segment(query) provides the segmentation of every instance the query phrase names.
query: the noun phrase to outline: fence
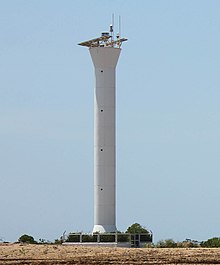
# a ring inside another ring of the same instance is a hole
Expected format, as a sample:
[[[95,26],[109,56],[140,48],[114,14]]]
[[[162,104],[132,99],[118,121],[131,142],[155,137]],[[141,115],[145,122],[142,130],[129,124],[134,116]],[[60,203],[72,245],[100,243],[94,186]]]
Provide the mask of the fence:
[[[73,233],[69,233],[67,240],[64,242],[71,243],[81,243],[79,244],[87,243],[92,243],[96,244],[103,243],[113,243],[117,244],[124,243],[127,245],[129,244],[130,247],[141,247],[145,244],[148,243],[152,243],[152,234],[144,233],[137,234],[125,233],[114,233],[94,234]]]

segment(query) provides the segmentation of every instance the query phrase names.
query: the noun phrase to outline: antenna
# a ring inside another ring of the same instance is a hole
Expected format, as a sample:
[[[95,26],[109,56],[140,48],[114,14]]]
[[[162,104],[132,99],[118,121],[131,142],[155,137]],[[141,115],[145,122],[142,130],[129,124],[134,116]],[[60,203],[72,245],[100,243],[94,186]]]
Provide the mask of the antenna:
[[[114,38],[114,31],[113,26],[114,22],[114,14],[112,14],[112,22],[113,24],[110,25],[110,29],[109,32],[102,32],[100,37],[86,41],[79,43],[79,45],[89,47],[89,48],[96,47],[109,47],[120,48],[122,43],[123,42],[128,40],[126,38],[122,38],[120,37],[121,31],[121,18],[119,15],[119,33],[117,33],[116,37],[116,41]]]
[[[119,36],[121,36],[121,16],[119,14]]]
[[[114,40],[114,12],[112,15],[112,40]]]

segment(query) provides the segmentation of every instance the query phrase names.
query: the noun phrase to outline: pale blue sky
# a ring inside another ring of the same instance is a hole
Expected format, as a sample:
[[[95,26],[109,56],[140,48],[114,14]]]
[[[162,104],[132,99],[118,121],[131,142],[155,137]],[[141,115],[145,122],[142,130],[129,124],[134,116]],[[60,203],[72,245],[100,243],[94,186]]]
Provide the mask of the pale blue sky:
[[[94,82],[93,67],[87,48],[78,46],[77,43],[100,35],[101,31],[107,31],[111,21],[111,14],[115,13],[115,21],[120,13],[122,19],[122,34],[129,39],[123,46],[117,69],[117,228],[123,231],[132,223],[137,222],[154,231],[155,240],[170,238],[181,240],[188,238],[203,240],[215,236],[220,236],[220,213],[219,209],[220,195],[220,65],[220,1],[216,0],[166,0],[131,1],[127,0],[98,1],[64,0],[0,0],[0,238],[13,242],[21,235],[25,233],[33,235],[35,239],[44,238],[50,240],[57,238],[64,232],[78,231],[91,232],[93,225],[93,92]]]

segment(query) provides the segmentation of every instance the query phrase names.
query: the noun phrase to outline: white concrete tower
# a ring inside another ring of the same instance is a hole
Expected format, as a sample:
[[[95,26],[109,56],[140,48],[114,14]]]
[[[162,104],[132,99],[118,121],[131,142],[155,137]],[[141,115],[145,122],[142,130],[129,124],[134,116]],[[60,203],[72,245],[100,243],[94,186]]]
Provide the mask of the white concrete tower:
[[[115,71],[121,48],[121,43],[127,39],[116,36],[116,40],[113,39],[113,29],[111,24],[110,29],[110,35],[108,32],[102,33],[101,37],[80,43],[80,45],[89,47],[90,55],[91,55],[95,70],[95,77],[96,81],[94,93],[94,173],[94,224],[93,233],[97,232],[101,233],[110,232],[115,232],[116,230],[116,121],[116,108],[115,99],[116,95],[115,90]]]

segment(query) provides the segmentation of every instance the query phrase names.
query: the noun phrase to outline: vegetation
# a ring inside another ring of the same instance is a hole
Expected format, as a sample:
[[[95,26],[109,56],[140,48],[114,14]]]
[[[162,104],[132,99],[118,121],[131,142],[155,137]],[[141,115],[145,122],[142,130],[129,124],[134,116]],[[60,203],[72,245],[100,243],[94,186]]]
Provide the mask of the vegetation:
[[[130,234],[141,234],[140,237],[140,241],[143,242],[152,242],[152,236],[150,232],[139,224],[135,223],[129,227],[125,233],[123,233],[119,231],[117,231],[117,239],[116,238],[116,234],[114,233],[107,233],[101,234],[97,233],[92,235],[88,235],[77,233],[72,233],[68,235],[66,242],[114,242],[117,240],[117,242],[128,242],[132,240]]]
[[[32,236],[25,234],[21,236],[20,236],[18,240],[18,242],[22,243],[26,243],[33,244],[37,243]]]
[[[172,239],[160,240],[157,244],[153,245],[151,245],[151,247],[166,248],[176,248],[174,247],[183,248],[190,248],[201,247],[212,248],[216,248],[220,247],[220,237],[216,237],[209,239],[206,241],[201,242],[201,243],[195,240],[187,239],[184,241],[180,242],[176,242]]]
[[[206,241],[199,242],[195,240],[187,239],[181,242],[176,242],[172,239],[159,240],[156,244],[151,243],[152,241],[152,233],[150,232],[144,227],[137,223],[135,223],[128,227],[125,233],[118,231],[117,234],[117,242],[128,242],[133,240],[138,236],[140,237],[140,242],[146,242],[145,247],[150,247],[150,248],[154,247],[159,248],[191,248],[195,247],[214,248],[220,248],[220,237],[215,237],[211,238]],[[88,234],[72,233],[68,235],[66,242],[115,242],[116,238],[116,233],[96,234],[92,234],[94,235]],[[62,244],[63,242],[62,236],[60,239],[56,239],[53,243],[44,239],[39,239],[39,243],[35,241],[34,237],[29,235],[25,234],[19,237],[18,242],[22,243],[37,244]],[[1,238],[0,241],[4,241]],[[136,235],[140,233],[141,235]]]
[[[126,233],[130,233],[134,234],[137,233],[137,234],[141,233],[145,233],[150,234],[148,230],[144,227],[142,226],[138,223],[136,223],[132,224],[129,228],[128,226]]]
[[[195,240],[187,239],[181,242],[176,242],[172,239],[159,240],[156,244],[150,243],[146,243],[145,247],[152,248],[193,248],[197,247],[212,248],[220,248],[220,237],[215,237],[209,239],[206,241],[199,242]],[[150,233],[143,227],[136,223],[136,224],[130,226],[125,233],[117,232],[117,242],[128,242],[130,239],[129,233],[136,234],[133,232],[139,231],[148,235],[141,235],[141,242],[150,242],[149,239]],[[57,239],[52,243],[44,239],[39,239],[39,242],[35,241],[34,237],[29,235],[25,234],[19,237],[18,242],[22,243],[35,244],[62,244],[63,241],[61,239]],[[115,234],[108,233],[110,234],[99,234],[99,238],[100,242],[115,242]],[[97,242],[98,234],[92,234],[94,235],[86,234],[82,234],[82,242]],[[80,242],[80,233],[73,233],[68,235],[66,242]]]
[[[165,239],[167,240],[162,240],[158,241],[158,244],[157,242],[156,247],[161,248],[172,248],[177,247],[177,243],[172,239]]]
[[[216,237],[209,239],[206,241],[201,242],[201,247],[205,247],[212,248],[220,247],[220,239],[219,237]]]
[[[63,243],[63,240],[61,239],[55,239],[54,244],[57,244],[58,245]]]
[[[199,247],[201,246],[199,242],[195,240],[187,239],[181,242],[176,242],[172,239],[165,239],[167,240],[162,240],[158,241],[154,246],[154,244],[146,245],[146,247],[150,247],[163,248],[192,248]]]
[[[135,234],[143,234],[140,237],[140,241],[143,242],[152,242],[152,233],[148,231],[145,227],[141,226],[139,223],[135,223],[133,224],[129,227],[127,229],[126,233]]]
[[[181,242],[177,242],[177,247],[182,248],[188,248],[199,247],[200,245],[200,243],[198,241],[189,239],[187,239]]]

